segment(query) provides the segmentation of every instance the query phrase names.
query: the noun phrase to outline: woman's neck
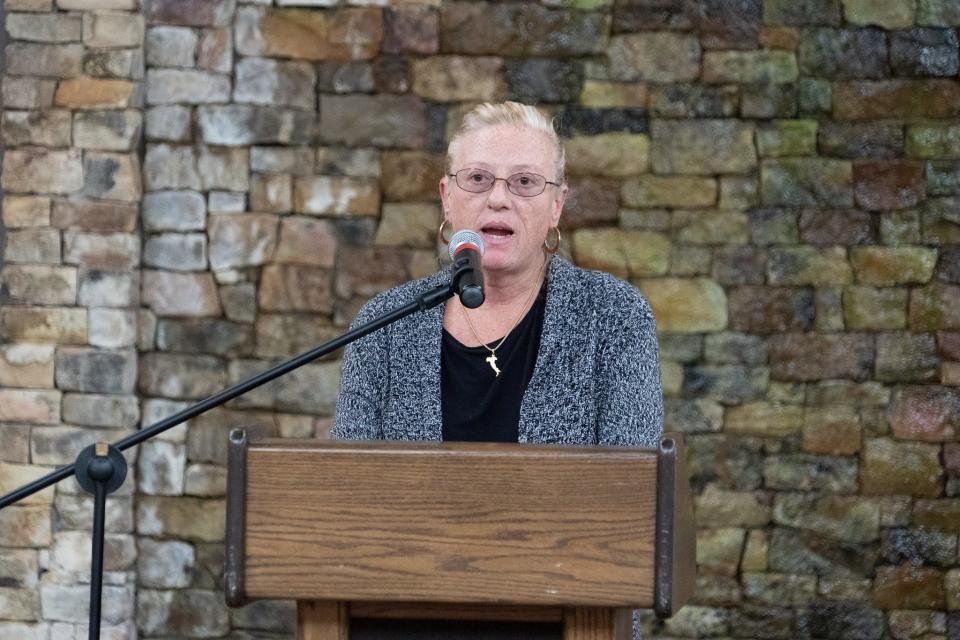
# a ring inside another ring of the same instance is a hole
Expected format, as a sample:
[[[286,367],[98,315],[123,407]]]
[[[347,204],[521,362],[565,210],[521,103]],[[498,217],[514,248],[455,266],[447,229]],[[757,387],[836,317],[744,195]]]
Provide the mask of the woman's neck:
[[[491,273],[484,271],[484,281],[485,305],[492,307],[507,307],[517,304],[518,300],[527,300],[531,290],[540,287],[546,272],[546,255],[542,261],[536,261],[520,271],[508,273],[497,272]]]

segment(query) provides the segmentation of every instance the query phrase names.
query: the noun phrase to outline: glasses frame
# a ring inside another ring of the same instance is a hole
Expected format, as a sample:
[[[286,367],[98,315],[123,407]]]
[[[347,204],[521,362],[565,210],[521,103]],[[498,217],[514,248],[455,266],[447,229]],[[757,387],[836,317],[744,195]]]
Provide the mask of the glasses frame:
[[[485,193],[492,190],[498,181],[504,181],[509,192],[519,197],[530,198],[536,197],[542,194],[546,189],[547,185],[562,186],[558,183],[547,180],[545,176],[532,172],[519,172],[511,175],[506,178],[501,178],[497,177],[491,172],[484,169],[480,169],[473,167],[467,167],[454,173],[449,173],[447,177],[453,177],[455,182],[459,188],[469,193]],[[457,175],[470,170],[474,170],[483,171],[495,177],[489,188],[479,191],[473,191],[462,186],[459,181]],[[517,193],[511,188],[509,180],[515,176],[524,174],[536,176],[543,178],[544,182],[543,190],[535,194],[530,195]]]

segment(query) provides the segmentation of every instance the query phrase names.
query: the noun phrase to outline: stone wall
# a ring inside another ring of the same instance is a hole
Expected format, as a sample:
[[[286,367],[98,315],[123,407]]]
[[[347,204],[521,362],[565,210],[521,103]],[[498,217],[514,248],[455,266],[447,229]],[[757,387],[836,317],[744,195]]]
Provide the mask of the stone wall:
[[[568,249],[577,263],[628,278],[644,291],[658,315],[667,428],[686,433],[697,512],[699,578],[695,602],[665,624],[645,619],[651,637],[960,639],[960,92],[957,0],[549,0],[539,3],[294,0],[5,0],[7,38],[3,84],[3,251],[0,275],[0,492],[61,466],[94,439],[112,440],[342,331],[371,294],[436,269],[437,186],[446,140],[464,110],[477,101],[511,98],[538,104],[556,114],[568,147],[571,196],[563,225]],[[221,577],[226,432],[235,425],[282,437],[325,436],[338,384],[338,360],[317,363],[131,452],[131,478],[109,505],[105,632],[106,638],[291,638],[293,619],[290,603],[260,603],[232,611],[223,604]],[[52,640],[85,638],[90,499],[70,480],[0,514],[0,637]]]

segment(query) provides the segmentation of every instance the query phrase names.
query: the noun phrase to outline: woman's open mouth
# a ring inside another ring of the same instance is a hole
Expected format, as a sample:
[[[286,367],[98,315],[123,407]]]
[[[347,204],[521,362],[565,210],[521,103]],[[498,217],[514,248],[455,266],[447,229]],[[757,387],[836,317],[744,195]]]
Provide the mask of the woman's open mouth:
[[[481,228],[481,233],[492,238],[505,238],[513,235],[514,231],[505,225],[491,224]]]

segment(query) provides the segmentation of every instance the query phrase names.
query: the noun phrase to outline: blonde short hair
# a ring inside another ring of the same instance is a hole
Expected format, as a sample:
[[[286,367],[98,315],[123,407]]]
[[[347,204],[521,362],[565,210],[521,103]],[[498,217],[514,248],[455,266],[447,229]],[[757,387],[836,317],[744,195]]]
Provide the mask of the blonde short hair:
[[[488,126],[506,125],[543,132],[548,136],[556,149],[555,175],[554,180],[562,185],[565,181],[565,150],[553,126],[553,121],[537,108],[516,102],[509,101],[501,103],[483,103],[470,110],[464,117],[459,128],[450,141],[447,151],[446,162],[447,174],[451,171],[453,149],[462,136]]]

